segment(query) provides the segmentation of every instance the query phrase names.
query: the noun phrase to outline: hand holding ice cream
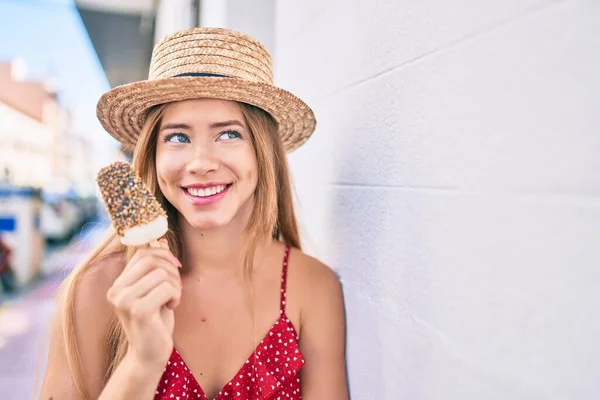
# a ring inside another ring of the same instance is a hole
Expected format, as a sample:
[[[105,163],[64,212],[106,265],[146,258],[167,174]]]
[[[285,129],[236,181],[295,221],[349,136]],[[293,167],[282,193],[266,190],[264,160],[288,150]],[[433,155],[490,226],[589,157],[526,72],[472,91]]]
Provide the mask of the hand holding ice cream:
[[[128,355],[133,358],[134,365],[150,365],[158,371],[163,369],[173,349],[174,311],[181,299],[182,285],[179,269],[182,265],[169,249],[166,239],[160,239],[168,230],[166,213],[138,176],[126,162],[116,162],[104,168],[99,172],[97,181],[114,226],[123,244],[129,246],[137,246],[136,251],[127,263],[119,277],[108,291],[107,298],[112,305],[125,331],[129,344]]]

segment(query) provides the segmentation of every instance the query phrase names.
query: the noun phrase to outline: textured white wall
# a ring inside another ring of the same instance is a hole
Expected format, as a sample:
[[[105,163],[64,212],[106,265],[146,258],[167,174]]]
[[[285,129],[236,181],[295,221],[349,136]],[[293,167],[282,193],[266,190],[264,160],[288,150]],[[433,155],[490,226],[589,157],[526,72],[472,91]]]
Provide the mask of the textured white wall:
[[[192,0],[159,0],[158,5],[155,27],[155,43],[160,41],[166,36],[176,31],[193,27],[194,20],[193,5]]]
[[[225,27],[227,26],[226,22],[228,1],[220,0],[201,0],[200,7],[200,25],[204,27]]]
[[[202,0],[200,14],[201,26],[210,27],[224,27],[242,32],[252,36],[261,42],[273,56],[274,50],[275,10],[275,0]]]
[[[600,76],[600,3],[594,0],[374,1],[277,1],[275,44],[277,82],[307,100],[316,111],[319,126],[313,138],[291,157],[308,250],[334,267],[343,280],[348,314],[348,359],[352,399],[600,399],[600,267]]]

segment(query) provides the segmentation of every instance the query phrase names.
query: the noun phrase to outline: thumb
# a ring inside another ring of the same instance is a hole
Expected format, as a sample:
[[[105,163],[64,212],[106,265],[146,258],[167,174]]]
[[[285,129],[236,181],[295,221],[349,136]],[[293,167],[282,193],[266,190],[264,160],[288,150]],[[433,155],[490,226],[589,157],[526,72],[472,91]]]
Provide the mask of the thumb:
[[[170,250],[167,238],[162,238],[159,240],[158,241],[160,248],[166,249],[170,251]],[[182,265],[180,261],[176,258],[176,256],[171,253],[172,257],[173,257],[174,265],[177,265],[180,269],[182,266]]]
[[[169,249],[169,247],[168,240],[164,237],[158,240],[161,248],[165,249]]]

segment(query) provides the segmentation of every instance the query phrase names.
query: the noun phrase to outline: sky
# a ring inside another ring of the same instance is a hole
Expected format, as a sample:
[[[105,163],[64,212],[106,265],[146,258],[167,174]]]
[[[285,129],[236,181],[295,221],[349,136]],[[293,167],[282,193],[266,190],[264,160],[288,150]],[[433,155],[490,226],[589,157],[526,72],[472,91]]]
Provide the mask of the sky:
[[[46,76],[52,76],[58,79],[59,102],[72,114],[76,132],[81,135],[89,135],[97,151],[98,162],[102,164],[110,161],[117,144],[102,128],[95,115],[96,104],[100,96],[111,88],[80,17],[72,0],[0,0],[0,61],[6,61],[16,58],[21,58],[27,63],[29,73],[28,78],[33,79]]]

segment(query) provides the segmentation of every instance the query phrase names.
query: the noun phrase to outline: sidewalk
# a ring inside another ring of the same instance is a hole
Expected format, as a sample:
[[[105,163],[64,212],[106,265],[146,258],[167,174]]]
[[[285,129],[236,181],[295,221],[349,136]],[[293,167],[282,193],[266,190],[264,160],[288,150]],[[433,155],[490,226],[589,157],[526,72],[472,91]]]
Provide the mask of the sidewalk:
[[[45,257],[43,270],[47,272],[46,277],[22,290],[18,294],[0,299],[0,396],[1,400],[26,400],[32,398],[32,393],[37,377],[41,386],[49,333],[49,323],[54,311],[54,299],[60,283],[85,255],[87,255],[103,236],[105,224],[92,223],[86,226],[79,235],[63,248],[50,251]]]

